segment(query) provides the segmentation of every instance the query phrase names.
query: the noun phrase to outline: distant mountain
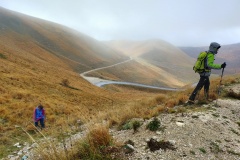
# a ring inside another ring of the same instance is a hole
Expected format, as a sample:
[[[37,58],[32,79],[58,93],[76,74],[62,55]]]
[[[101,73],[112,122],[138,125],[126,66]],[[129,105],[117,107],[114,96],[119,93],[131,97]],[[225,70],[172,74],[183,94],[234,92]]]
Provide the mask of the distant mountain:
[[[218,55],[217,53],[215,60],[216,58],[215,63],[220,63],[226,62],[227,64],[227,66],[225,70],[225,73],[231,74],[238,73],[240,72],[240,43],[236,43],[238,44],[224,45],[222,45],[220,49]],[[194,58],[197,58],[198,54],[202,51],[206,51],[208,50],[208,46],[204,47],[180,47],[181,50],[190,56]]]
[[[14,47],[19,48],[30,56],[30,54],[38,57],[47,61],[46,56],[40,55],[44,53],[42,52],[56,56],[66,63],[72,68],[77,71],[82,72],[94,68],[101,67],[123,61],[128,58],[128,57],[119,52],[117,52],[100,42],[92,38],[73,30],[61,25],[43,20],[39,19],[15,12],[5,9],[0,7],[0,45],[6,48],[12,48]]]
[[[111,41],[107,43],[114,48],[119,50],[127,55],[134,57],[140,57],[146,59],[150,61],[154,61],[166,63],[167,62],[171,62],[175,65],[185,65],[191,62],[191,58],[179,49],[173,45],[165,41],[158,39],[154,40],[140,41]]]
[[[140,79],[140,77],[147,79],[154,79],[154,83],[153,81],[152,84],[160,84],[156,81],[162,81],[164,85],[166,85],[178,87],[196,81],[196,74],[192,71],[192,67],[194,62],[192,58],[182,51],[173,45],[165,41],[161,40],[150,40],[146,41],[112,41],[104,42],[113,48],[122,52],[127,55],[132,57],[136,62],[134,66],[130,66],[133,73],[129,74],[137,76],[136,80]],[[140,69],[143,71],[137,73],[135,72]],[[132,72],[128,70],[128,73]],[[150,82],[150,80],[145,80]]]
[[[192,70],[192,63],[191,58],[174,46],[164,41],[160,40],[140,41],[136,42],[124,41],[118,42],[118,46],[114,41],[107,43],[100,42],[83,34],[61,25],[51,22],[32,17],[2,8],[0,8],[0,52],[8,54],[42,65],[48,64],[67,69],[71,69],[79,73],[93,69],[110,65],[129,59],[129,55],[135,59],[121,66],[120,66],[98,71],[95,75],[102,78],[141,83],[158,86],[164,86],[179,87],[195,81],[196,76]]]

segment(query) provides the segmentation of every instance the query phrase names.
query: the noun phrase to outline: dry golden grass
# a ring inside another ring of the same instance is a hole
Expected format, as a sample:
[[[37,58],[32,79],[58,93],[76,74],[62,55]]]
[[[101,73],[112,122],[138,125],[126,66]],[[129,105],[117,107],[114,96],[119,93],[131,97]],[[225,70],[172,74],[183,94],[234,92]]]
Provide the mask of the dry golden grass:
[[[149,90],[114,86],[109,90],[96,87],[83,79],[73,69],[80,71],[84,71],[91,68],[93,63],[96,67],[104,65],[101,63],[111,64],[127,58],[122,57],[115,53],[108,57],[106,53],[112,53],[111,50],[105,49],[99,45],[95,45],[96,48],[86,47],[98,43],[95,41],[82,35],[86,40],[79,41],[79,37],[71,33],[65,28],[49,25],[49,23],[29,18],[22,21],[23,26],[27,21],[27,26],[31,27],[38,32],[33,32],[31,36],[27,34],[24,26],[22,34],[9,29],[1,33],[0,42],[0,129],[0,158],[12,153],[12,151],[19,149],[12,146],[17,142],[23,143],[27,141],[36,141],[52,137],[56,138],[58,142],[50,142],[46,140],[46,147],[44,144],[41,149],[46,149],[50,145],[55,145],[64,138],[66,132],[70,135],[80,131],[78,122],[95,124],[104,121],[108,122],[109,126],[122,124],[129,119],[139,117],[150,118],[160,113],[167,107],[171,107],[183,103],[188,96],[190,90],[183,92],[160,92]],[[40,132],[33,125],[33,112],[35,108],[40,102],[46,110],[46,128]],[[144,71],[147,74],[143,65],[139,71],[141,73],[130,75],[129,68],[124,65],[125,73],[119,76],[127,76],[131,79],[152,83],[162,84],[155,72],[151,71],[152,76],[148,79],[141,80],[138,76]],[[108,144],[110,139],[106,130],[102,129],[92,132],[93,137],[95,132],[106,138],[104,139],[97,138],[99,144]],[[53,159],[59,159],[69,154],[56,153],[56,147],[52,147]],[[52,42],[56,43],[60,48],[61,54],[56,51]],[[212,97],[217,96],[213,91],[216,87],[213,82],[213,88],[211,92]],[[119,77],[108,74],[109,77],[114,79]],[[101,54],[101,58],[97,56],[95,52]],[[235,79],[230,79],[228,83],[232,83]],[[72,61],[78,58],[78,62]],[[18,32],[22,29],[18,27]],[[34,35],[39,32],[40,35]],[[27,17],[18,16],[20,18]],[[224,79],[223,83],[227,83]],[[2,12],[5,17],[5,12]],[[29,22],[34,20],[34,23]],[[46,38],[41,39],[42,36]],[[158,79],[155,81],[151,80]]]
[[[121,126],[121,125],[126,123],[130,119],[139,117],[148,119],[157,115],[163,111],[166,111],[166,108],[170,113],[172,107],[183,104],[187,100],[189,95],[193,89],[193,88],[184,91],[176,92],[169,92],[164,94],[158,93],[153,96],[146,98],[147,97],[137,100],[133,101],[127,105],[115,108],[114,104],[111,111],[106,111],[96,115],[99,119],[97,120],[103,120],[103,119],[107,121],[109,125],[106,127],[110,127],[113,125],[117,125]],[[114,152],[120,153],[121,151],[112,138],[109,134],[109,130],[105,127],[99,126],[96,128],[91,129],[86,139],[78,143],[79,144],[66,153],[66,151],[63,151],[57,155],[58,158],[60,154],[62,157],[69,157],[66,159],[77,158],[88,158],[92,159],[96,158],[101,159],[111,159],[111,154]],[[218,78],[211,81],[210,98],[217,98],[216,91],[217,87],[219,83],[219,78]],[[240,82],[239,76],[234,77],[225,77],[223,80],[223,84],[228,85],[235,83]],[[177,112],[186,112],[186,108],[180,108]],[[204,96],[201,91],[198,101],[202,100]],[[56,155],[52,154],[50,155],[56,157]],[[130,93],[132,90],[130,87]],[[123,87],[118,87],[121,89]],[[125,91],[127,90],[125,87]]]
[[[40,159],[49,160],[64,160],[87,159],[97,159],[101,160],[112,159],[122,159],[124,155],[122,154],[124,149],[120,147],[124,145],[122,144],[124,143],[116,142],[110,134],[108,129],[106,126],[96,125],[92,128],[87,135],[76,141],[72,141],[69,137],[66,136],[66,130],[64,130],[65,134],[65,136],[63,132],[58,133],[62,134],[61,141],[61,143],[55,142],[52,140],[47,139],[41,131],[38,132],[44,137],[43,141],[38,143],[33,139],[38,145],[36,149],[35,148],[35,153],[33,158],[37,160],[42,160]]]
[[[162,91],[160,92],[148,90],[117,86],[107,87],[109,90],[98,88],[85,81],[77,74],[68,69],[60,67],[55,67],[48,63],[41,65],[37,62],[28,61],[28,59],[18,58],[19,57],[6,54],[7,59],[0,59],[1,84],[0,89],[1,96],[0,97],[0,119],[2,124],[0,128],[1,132],[1,138],[0,148],[2,152],[1,157],[5,156],[11,152],[15,148],[9,147],[19,140],[23,143],[29,139],[25,132],[16,128],[15,125],[20,126],[34,138],[38,139],[42,138],[33,126],[32,117],[34,108],[37,104],[42,103],[46,110],[47,117],[46,122],[46,130],[42,130],[47,136],[56,137],[60,140],[59,136],[61,132],[67,132],[68,129],[61,131],[64,126],[74,126],[70,133],[71,134],[78,132],[78,125],[77,121],[81,121],[84,123],[100,123],[104,120],[108,123],[110,128],[113,125],[120,125],[132,118],[142,117],[147,119],[157,115],[163,111],[166,107],[170,108],[183,103],[187,100],[189,95],[192,91],[192,88],[185,91],[173,92]],[[219,96],[216,93],[217,87],[219,83],[219,77],[215,80],[211,81],[210,94],[210,98],[215,99]],[[230,84],[239,81],[234,77],[224,77],[223,84]],[[204,97],[201,91],[199,98]]]
[[[79,132],[79,126],[78,122],[95,124],[105,121],[109,124],[109,127],[113,125],[120,125],[132,118],[142,117],[143,118],[150,118],[162,112],[166,107],[170,108],[183,103],[188,97],[192,89],[182,92],[160,92],[153,90],[148,90],[131,87],[108,86],[107,89],[95,87],[80,77],[78,73],[74,72],[71,67],[58,56],[49,53],[41,47],[29,40],[21,38],[10,32],[7,36],[3,35],[1,38],[0,49],[0,119],[0,158],[12,153],[13,150],[18,150],[12,146],[14,143],[19,142],[23,143],[30,140],[27,132],[36,140],[43,138],[36,129],[32,126],[33,122],[32,118],[35,107],[40,103],[43,105],[46,111],[46,129],[42,131],[49,137],[57,137],[59,141],[61,137],[59,133],[69,132],[71,134]],[[215,93],[219,79],[212,82],[210,95],[213,99],[217,97]],[[224,78],[223,84],[234,83],[236,78]],[[128,68],[123,76],[129,75]],[[8,37],[16,37],[15,41]],[[133,75],[133,79],[136,79],[137,75]],[[15,126],[20,126],[24,131]],[[65,131],[61,130],[66,127]]]
[[[127,110],[130,118],[143,114],[143,111],[139,111],[141,107],[132,113],[130,109],[135,108],[138,102],[133,101],[147,96],[151,97],[155,96],[146,92],[140,92],[136,91],[127,93],[109,91],[94,86],[82,79],[78,74],[74,72],[63,63],[56,58],[51,61],[43,61],[29,53],[19,50],[17,53],[13,52],[13,48],[6,48],[2,51],[0,47],[0,51],[6,58],[0,58],[0,80],[1,84],[0,89],[0,119],[1,125],[0,129],[1,133],[0,140],[1,138],[0,148],[1,152],[0,157],[6,156],[7,154],[11,154],[11,151],[18,148],[12,148],[11,145],[18,141],[25,142],[28,138],[25,133],[15,128],[15,124],[24,128],[28,132],[39,138],[35,133],[35,129],[31,126],[34,108],[40,103],[44,106],[47,115],[46,124],[46,131],[48,135],[57,136],[57,132],[48,132],[48,130],[57,130],[64,125],[70,125],[75,126],[80,119],[83,123],[92,122],[100,122],[103,120],[115,121],[120,124],[122,117],[121,116],[125,117],[123,110]],[[67,79],[67,85],[64,85]],[[134,105],[130,104],[130,103],[134,102]]]

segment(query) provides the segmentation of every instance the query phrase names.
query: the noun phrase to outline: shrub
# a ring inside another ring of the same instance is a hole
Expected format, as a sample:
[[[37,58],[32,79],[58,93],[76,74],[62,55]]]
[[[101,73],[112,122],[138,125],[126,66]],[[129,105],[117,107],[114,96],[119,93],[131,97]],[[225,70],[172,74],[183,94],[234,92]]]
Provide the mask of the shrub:
[[[141,125],[142,124],[138,121],[136,120],[132,121],[130,120],[128,121],[124,124],[123,124],[121,128],[120,126],[120,129],[125,130],[133,129],[135,133],[137,130]]]
[[[105,127],[103,127],[99,126],[99,127],[92,129],[87,136],[87,138],[78,145],[78,151],[77,155],[72,156],[74,157],[78,157],[78,159],[97,159],[101,160],[112,159],[120,159],[120,157],[114,157],[120,155],[116,154],[120,152],[120,147],[117,146],[114,142],[112,137],[109,133],[108,129]]]
[[[131,121],[127,121],[126,123],[121,126],[123,127],[120,127],[120,130],[128,130],[133,128]]]
[[[155,99],[157,103],[157,104],[161,104],[162,103],[166,100],[166,96],[162,94],[161,94],[157,96],[156,95]]]
[[[134,132],[138,131],[137,130],[141,125],[141,123],[139,121],[135,121],[132,123]]]
[[[4,54],[0,53],[0,58],[2,59],[6,59],[7,58]]]
[[[203,148],[199,148],[200,151],[205,154],[207,153],[205,149]]]
[[[160,127],[161,124],[159,120],[155,117],[147,126],[147,130],[148,129],[152,131],[157,131]]]
[[[88,140],[91,145],[95,148],[100,148],[102,146],[109,146],[113,140],[109,133],[107,128],[103,127],[99,127],[95,128],[89,132],[88,136]]]

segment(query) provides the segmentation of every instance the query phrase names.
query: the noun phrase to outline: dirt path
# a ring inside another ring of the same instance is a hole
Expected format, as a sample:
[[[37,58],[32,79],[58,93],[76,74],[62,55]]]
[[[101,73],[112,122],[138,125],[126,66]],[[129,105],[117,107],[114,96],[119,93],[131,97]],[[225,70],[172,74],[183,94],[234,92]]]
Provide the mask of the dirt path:
[[[132,130],[124,130],[120,131],[114,130],[111,132],[117,140],[125,142],[129,140],[134,143],[134,149],[133,153],[129,155],[128,159],[134,160],[138,159],[145,160],[158,160],[179,159],[196,160],[194,159],[203,160],[209,159],[216,160],[223,159],[240,160],[240,100],[234,99],[218,99],[218,107],[216,107],[215,102],[195,108],[191,107],[187,108],[180,106],[176,107],[176,112],[171,114],[165,113],[158,115],[157,118],[160,122],[164,130],[151,131],[145,128],[153,119],[148,120],[138,119],[134,119],[131,121],[138,121],[142,123],[142,125],[135,134]],[[150,151],[148,143],[152,138],[157,142],[169,142],[176,150],[167,149],[165,150],[160,148],[155,151]],[[234,93],[240,93],[240,84],[237,84],[228,88],[230,90],[234,90]],[[180,111],[183,113],[176,113]]]

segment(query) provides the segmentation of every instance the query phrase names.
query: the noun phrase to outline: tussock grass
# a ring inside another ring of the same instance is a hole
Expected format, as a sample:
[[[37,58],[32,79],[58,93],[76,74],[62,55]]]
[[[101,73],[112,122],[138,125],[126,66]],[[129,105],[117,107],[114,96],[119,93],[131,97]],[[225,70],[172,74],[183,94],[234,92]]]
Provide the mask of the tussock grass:
[[[7,58],[3,53],[0,53],[0,58],[4,59],[8,59]]]
[[[91,129],[90,130],[86,136],[81,139],[72,142],[70,147],[67,143],[69,143],[66,137],[63,137],[61,142],[55,142],[51,140],[45,138],[44,142],[38,144],[38,146],[35,150],[37,156],[34,157],[34,159],[39,160],[43,159],[46,160],[64,160],[87,159],[97,159],[102,160],[109,159],[122,159],[124,155],[120,153],[124,150],[120,147],[124,145],[115,141],[113,138],[109,133],[109,131],[107,127],[98,125],[99,126],[95,126]]]
[[[119,154],[121,149],[121,146],[124,144],[117,143],[109,133],[109,131],[106,127],[102,126],[98,126],[90,130],[90,131],[87,136],[83,141],[78,142],[77,147],[78,145],[78,152],[75,154],[81,159],[97,159],[101,160],[110,159],[121,159],[123,158],[121,154]]]
[[[12,151],[18,148],[12,148],[13,144],[19,141],[23,142],[29,139],[24,131],[16,128],[15,125],[21,126],[27,132],[37,140],[42,138],[38,131],[32,126],[33,122],[32,120],[33,112],[37,104],[41,103],[45,108],[47,117],[46,122],[46,129],[42,131],[48,137],[56,137],[59,141],[62,136],[59,136],[61,132],[67,132],[73,134],[80,131],[78,121],[85,123],[91,122],[92,124],[97,123],[107,122],[108,126],[119,125],[123,124],[133,118],[141,118],[148,119],[155,116],[169,108],[182,104],[187,101],[188,97],[193,89],[192,88],[185,91],[174,92],[168,91],[160,92],[156,91],[152,92],[149,90],[136,90],[133,88],[129,89],[122,87],[114,87],[114,90],[108,90],[96,87],[82,79],[78,74],[73,72],[70,68],[57,59],[50,57],[51,61],[49,62],[39,57],[35,57],[25,52],[22,55],[20,50],[18,54],[8,55],[7,59],[0,59],[0,80],[1,84],[0,89],[0,141],[0,158],[12,153]],[[215,99],[219,96],[216,93],[217,87],[219,83],[219,78],[211,81],[210,94],[210,98]],[[240,81],[235,78],[230,78],[224,77],[223,84],[230,84]],[[199,99],[203,97],[203,93],[200,93]],[[66,129],[62,128],[67,125]],[[68,80],[65,82],[62,80]]]
[[[160,94],[156,96],[155,99],[157,104],[162,104],[166,101],[167,97],[167,96],[163,94]]]

